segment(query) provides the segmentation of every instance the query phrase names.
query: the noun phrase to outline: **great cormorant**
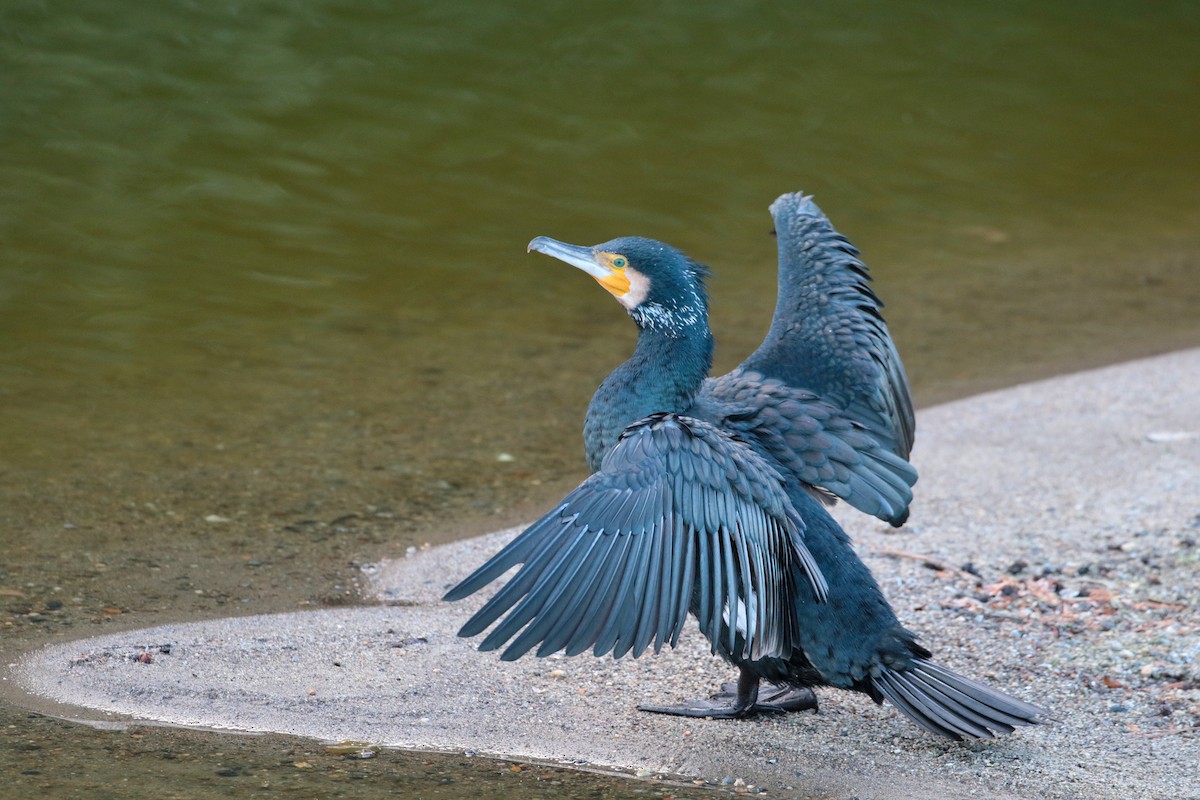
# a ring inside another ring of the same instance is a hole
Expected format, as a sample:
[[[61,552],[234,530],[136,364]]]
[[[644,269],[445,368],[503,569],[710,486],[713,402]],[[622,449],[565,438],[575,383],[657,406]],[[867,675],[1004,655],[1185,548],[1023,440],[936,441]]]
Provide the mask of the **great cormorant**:
[[[916,472],[907,460],[915,431],[907,380],[859,255],[807,195],[785,194],[772,205],[779,256],[779,295],[770,330],[760,348],[729,374],[709,379],[712,351],[703,267],[664,243],[637,237],[620,238],[589,248],[538,236],[528,246],[590,274],[624,306],[640,330],[635,353],[602,383],[589,405],[584,426],[585,452],[592,476],[445,596],[453,601],[470,595],[520,563],[522,567],[458,632],[472,637],[506,615],[478,646],[511,661],[535,648],[539,657],[556,652],[625,655],[676,643],[690,610],[716,653],[740,668],[736,688],[681,707],[641,706],[643,710],[690,716],[725,717],[816,707],[811,687],[827,685],[866,693],[878,703],[886,698],[922,728],[955,739],[988,737],[1045,719],[1045,711],[940,667],[899,621],[847,536],[822,506],[834,496],[898,526],[906,519]],[[777,685],[759,703],[759,682],[763,679]]]

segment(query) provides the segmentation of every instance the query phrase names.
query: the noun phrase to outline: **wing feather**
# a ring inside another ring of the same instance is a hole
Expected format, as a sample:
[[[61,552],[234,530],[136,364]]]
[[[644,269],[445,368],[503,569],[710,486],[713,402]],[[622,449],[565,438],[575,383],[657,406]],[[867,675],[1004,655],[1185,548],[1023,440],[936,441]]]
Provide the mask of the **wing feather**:
[[[571,594],[559,604],[552,614],[549,610],[545,617],[548,621],[545,627],[546,632],[537,653],[540,658],[565,648],[578,629],[580,624],[587,621],[584,610],[595,597],[595,587],[603,584],[603,569],[611,562],[614,551],[623,537],[613,534],[597,538],[598,545],[574,579]]]
[[[676,530],[676,523],[672,520],[670,524],[672,528],[672,533],[682,541],[684,549],[681,559],[676,562],[682,569],[681,574],[673,578],[674,590],[668,628],[660,632],[661,641],[675,647],[685,622],[691,601],[694,576],[697,569],[696,538]],[[662,645],[656,642],[656,650]]]
[[[701,392],[706,416],[723,418],[723,425],[759,442],[781,466],[805,483],[826,490],[861,510],[897,525],[906,519],[917,474],[913,466],[874,436],[870,428],[849,417],[849,412],[807,391],[796,389],[775,378],[741,368],[724,376],[706,381]]]
[[[605,562],[604,567],[597,572],[597,581],[590,604],[579,616],[578,622],[574,627],[564,651],[567,655],[577,655],[592,647],[604,626],[616,600],[616,593],[614,589],[621,575],[621,568],[635,539],[631,534],[616,535],[617,541]]]

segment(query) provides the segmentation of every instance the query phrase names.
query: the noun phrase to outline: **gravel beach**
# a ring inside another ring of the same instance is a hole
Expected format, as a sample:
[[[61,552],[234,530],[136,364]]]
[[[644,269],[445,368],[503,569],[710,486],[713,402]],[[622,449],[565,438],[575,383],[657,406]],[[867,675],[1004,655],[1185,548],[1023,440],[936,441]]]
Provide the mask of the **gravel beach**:
[[[1200,798],[1200,353],[1198,349],[1021,386],[921,411],[914,461],[921,473],[910,522],[897,532],[842,505],[835,509],[905,624],[918,633],[940,663],[1053,710],[1056,722],[995,740],[961,745],[925,734],[892,709],[834,689],[820,692],[820,712],[738,721],[689,720],[642,714],[637,702],[672,703],[705,694],[734,675],[692,627],[677,650],[638,659],[552,658],[506,664],[453,633],[487,595],[455,604],[440,603],[440,594],[499,547],[511,531],[412,553],[408,558],[365,568],[362,589],[374,605],[163,626],[45,647],[22,657],[5,676],[30,694],[21,702],[82,719],[147,721],[506,756],[673,776],[782,797]]]

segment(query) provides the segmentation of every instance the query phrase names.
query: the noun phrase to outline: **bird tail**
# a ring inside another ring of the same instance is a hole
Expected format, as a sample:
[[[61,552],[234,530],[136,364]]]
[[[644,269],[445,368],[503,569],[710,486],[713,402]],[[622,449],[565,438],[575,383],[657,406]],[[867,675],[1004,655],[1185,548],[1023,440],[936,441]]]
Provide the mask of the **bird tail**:
[[[884,667],[869,679],[875,689],[915,723],[930,732],[957,740],[987,738],[1012,732],[1018,726],[1039,724],[1051,719],[1048,711],[962,676],[924,659],[915,659],[910,667],[900,670]]]

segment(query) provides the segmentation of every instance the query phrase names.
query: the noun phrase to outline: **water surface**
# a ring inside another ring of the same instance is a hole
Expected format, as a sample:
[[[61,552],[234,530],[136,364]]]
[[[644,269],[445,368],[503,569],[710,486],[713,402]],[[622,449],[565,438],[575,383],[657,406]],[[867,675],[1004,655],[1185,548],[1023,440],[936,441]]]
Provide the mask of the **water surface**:
[[[153,621],[354,601],[353,563],[527,519],[583,477],[579,421],[594,386],[632,347],[633,327],[609,297],[579,273],[523,251],[535,234],[588,244],[631,233],[668,240],[710,265],[719,370],[731,367],[760,340],[773,304],[775,254],[766,207],[781,191],[809,190],[871,264],[920,405],[1037,377],[1200,343],[1200,10],[1192,3],[816,4],[575,3],[176,2],[11,2],[0,10],[0,574],[6,648]],[[78,734],[78,751],[103,763],[103,737]],[[40,788],[68,795],[80,787],[61,775]],[[0,714],[18,732],[33,724],[11,709]],[[29,763],[9,750],[4,769]]]

